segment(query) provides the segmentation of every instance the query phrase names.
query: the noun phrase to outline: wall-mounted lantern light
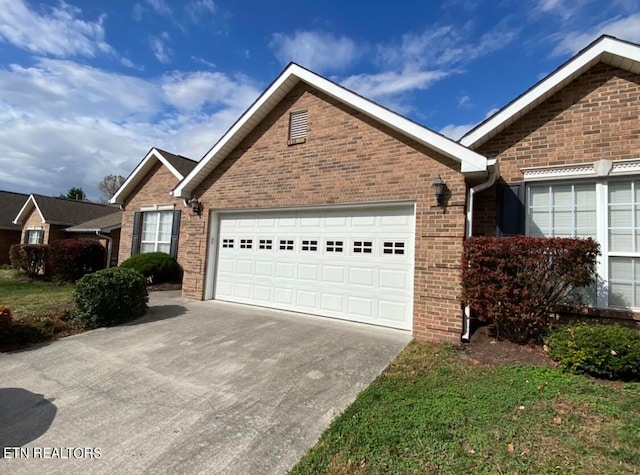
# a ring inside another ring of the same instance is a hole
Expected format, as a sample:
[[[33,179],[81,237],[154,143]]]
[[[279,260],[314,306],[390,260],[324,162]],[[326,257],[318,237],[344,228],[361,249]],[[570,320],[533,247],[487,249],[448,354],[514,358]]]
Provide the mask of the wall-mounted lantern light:
[[[192,215],[196,216],[200,216],[202,212],[202,209],[201,204],[195,196],[191,198],[191,199],[188,203],[191,209],[192,213]]]
[[[438,176],[432,185],[434,190],[434,194],[436,198],[436,205],[442,207],[444,204],[444,195],[446,187],[446,183],[442,179],[439,174]]]

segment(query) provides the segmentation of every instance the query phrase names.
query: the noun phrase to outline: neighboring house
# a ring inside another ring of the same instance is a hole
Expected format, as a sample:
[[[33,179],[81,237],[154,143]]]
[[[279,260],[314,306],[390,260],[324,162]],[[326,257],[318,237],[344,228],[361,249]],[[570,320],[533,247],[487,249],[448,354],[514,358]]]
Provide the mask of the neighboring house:
[[[126,210],[123,214],[122,225],[126,232],[122,237],[119,252],[119,263],[140,252],[166,252],[174,257],[178,257],[178,239],[183,201],[172,197],[171,192],[198,163],[194,161],[153,147],[136,167],[110,201],[116,203]]]
[[[464,239],[472,234],[501,235],[526,234],[597,237],[603,248],[600,276],[599,306],[640,308],[640,283],[639,218],[640,188],[640,129],[640,46],[604,36],[456,143],[295,64],[291,64],[190,171],[179,172],[163,152],[152,149],[112,200],[124,208],[120,262],[134,253],[154,249],[174,251],[184,270],[183,295],[188,298],[225,300],[410,330],[417,339],[457,341],[463,328],[460,294],[460,263]],[[436,198],[434,185],[444,183],[444,193]]]
[[[50,197],[31,193],[23,204],[12,222],[22,227],[20,242],[30,244],[48,244],[57,240],[71,238],[85,238],[101,240],[109,252],[110,247],[118,248],[120,220],[122,214],[120,210],[113,206],[82,201]]]
[[[7,264],[10,262],[9,255],[10,248],[13,244],[17,244],[21,242],[21,235],[22,227],[12,222],[28,197],[26,194],[4,191],[0,191],[0,264]]]
[[[106,267],[117,266],[120,238],[122,216],[122,212],[118,210],[107,215],[90,220],[71,227],[65,228],[64,231],[68,233],[68,237],[81,236],[100,240],[100,241],[106,249]]]

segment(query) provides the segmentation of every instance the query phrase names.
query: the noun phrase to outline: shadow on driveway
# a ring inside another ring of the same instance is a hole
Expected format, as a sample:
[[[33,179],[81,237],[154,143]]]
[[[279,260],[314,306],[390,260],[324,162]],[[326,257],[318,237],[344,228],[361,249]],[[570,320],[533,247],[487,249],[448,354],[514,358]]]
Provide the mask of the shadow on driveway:
[[[0,445],[2,449],[0,453],[0,460],[4,455],[4,447],[20,447],[38,438],[48,430],[56,415],[57,409],[55,405],[41,394],[37,394],[21,388],[0,388]]]
[[[184,306],[178,305],[173,305],[156,305],[150,306],[146,314],[143,316],[132,321],[117,326],[130,326],[143,324],[158,321],[174,318],[185,314],[187,310]]]

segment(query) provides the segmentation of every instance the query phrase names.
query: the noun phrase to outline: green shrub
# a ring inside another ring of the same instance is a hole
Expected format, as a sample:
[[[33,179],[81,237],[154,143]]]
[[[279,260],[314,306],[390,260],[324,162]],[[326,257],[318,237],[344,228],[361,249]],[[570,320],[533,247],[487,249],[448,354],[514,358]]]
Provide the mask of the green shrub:
[[[48,263],[47,268],[58,278],[64,281],[74,282],[84,275],[104,268],[105,258],[105,250],[99,241],[91,239],[63,239],[52,242],[49,246],[48,255]]]
[[[120,267],[134,269],[141,273],[146,278],[150,284],[156,284],[170,282],[180,282],[182,273],[179,264],[174,258],[167,254],[162,252],[147,253],[138,254],[128,259],[121,263]]]
[[[48,246],[39,244],[15,244],[10,247],[10,260],[13,268],[22,270],[32,277],[37,275],[44,270],[47,259]]]
[[[126,322],[145,314],[147,307],[148,295],[146,287],[146,279],[140,273],[133,269],[121,268],[110,268],[86,275],[77,282],[73,297],[74,307],[73,318],[83,326],[91,328],[113,325]]]
[[[612,325],[592,323],[579,323],[571,325],[562,325],[549,334],[545,340],[550,358],[558,362],[563,369],[576,373],[584,373],[603,378],[626,380],[640,380],[640,333],[632,329],[618,325]]]

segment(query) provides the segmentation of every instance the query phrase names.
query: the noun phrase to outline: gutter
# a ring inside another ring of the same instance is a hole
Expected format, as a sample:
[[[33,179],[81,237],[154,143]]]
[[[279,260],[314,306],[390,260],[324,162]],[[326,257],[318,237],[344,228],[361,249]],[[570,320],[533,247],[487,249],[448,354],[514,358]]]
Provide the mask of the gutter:
[[[107,242],[107,257],[106,268],[109,268],[111,264],[112,248],[113,239],[109,236],[102,234],[101,234],[100,230],[96,230],[95,233],[98,237],[106,240]]]
[[[500,175],[499,165],[496,159],[488,160],[487,167],[489,170],[489,175],[488,180],[469,189],[466,213],[466,234],[465,238],[469,238],[473,236],[473,212],[474,198],[475,194],[484,191],[493,186]],[[461,340],[464,344],[470,342],[471,310],[469,304],[464,308],[463,319],[463,327],[461,336]]]

